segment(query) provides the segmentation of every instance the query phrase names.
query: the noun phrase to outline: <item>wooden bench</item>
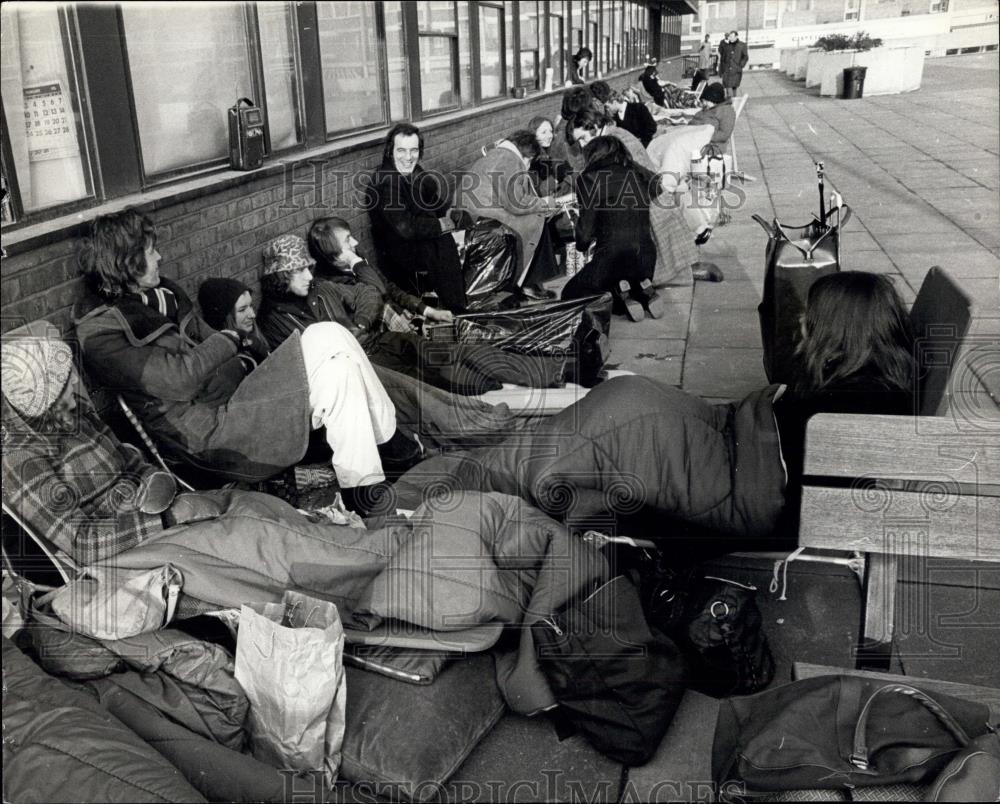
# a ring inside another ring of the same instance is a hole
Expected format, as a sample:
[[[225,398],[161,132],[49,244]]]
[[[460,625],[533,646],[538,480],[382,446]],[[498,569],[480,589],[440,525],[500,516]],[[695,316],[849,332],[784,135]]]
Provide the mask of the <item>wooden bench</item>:
[[[926,562],[933,559],[1000,562],[1000,419],[993,429],[963,431],[954,419],[941,417],[870,416],[823,414],[811,418],[807,430],[805,470],[799,537],[799,546],[854,551],[865,553],[864,596],[857,666],[888,669],[893,637],[896,585],[902,560],[917,568],[917,577],[926,577]]]
[[[936,266],[927,273],[910,315],[914,330],[918,417],[821,414],[808,423],[798,546],[864,553],[864,596],[857,665],[887,669],[892,647],[896,585],[902,559],[920,565],[933,558],[1000,562],[1000,413],[969,418],[954,396],[975,393],[967,387],[971,376],[963,363],[963,342],[970,325],[971,301],[944,270]]]

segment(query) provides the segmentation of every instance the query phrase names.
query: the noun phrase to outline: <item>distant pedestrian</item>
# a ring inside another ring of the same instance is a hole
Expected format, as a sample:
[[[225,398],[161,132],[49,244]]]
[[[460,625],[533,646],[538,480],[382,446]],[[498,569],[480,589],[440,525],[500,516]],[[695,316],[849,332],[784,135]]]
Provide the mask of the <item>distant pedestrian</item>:
[[[746,44],[739,40],[739,34],[735,29],[728,33],[726,39],[719,45],[719,73],[726,91],[726,97],[731,98],[738,94],[737,90],[741,84],[743,68],[748,62],[748,53]]]
[[[698,67],[693,77],[692,82],[691,89],[696,90],[699,84],[703,81],[707,81],[709,77],[712,65],[713,57],[713,50],[710,40],[710,35],[706,35],[698,51]]]

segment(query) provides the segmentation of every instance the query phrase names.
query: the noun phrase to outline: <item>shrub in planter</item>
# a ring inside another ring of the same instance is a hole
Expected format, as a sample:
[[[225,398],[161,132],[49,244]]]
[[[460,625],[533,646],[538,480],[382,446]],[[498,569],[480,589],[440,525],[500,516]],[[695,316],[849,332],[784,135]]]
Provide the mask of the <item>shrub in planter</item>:
[[[844,34],[831,34],[818,39],[813,46],[828,52],[851,50],[865,51],[880,47],[883,43],[881,38],[874,38],[862,30],[850,37]]]

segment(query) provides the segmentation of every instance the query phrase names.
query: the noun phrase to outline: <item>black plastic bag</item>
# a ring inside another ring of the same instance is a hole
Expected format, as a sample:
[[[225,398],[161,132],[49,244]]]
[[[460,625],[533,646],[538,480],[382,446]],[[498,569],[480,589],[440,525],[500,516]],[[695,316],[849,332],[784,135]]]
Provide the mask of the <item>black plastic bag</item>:
[[[612,302],[610,294],[563,301],[559,300],[530,305],[519,309],[465,314],[457,318],[452,336],[460,341],[489,342],[502,349],[525,354],[566,355],[571,364],[565,380],[589,387],[597,382],[602,368],[610,353],[609,340]]]
[[[466,230],[463,266],[463,274],[467,299],[470,303],[500,290],[513,281],[517,264],[517,234],[501,222],[487,218],[479,218],[472,227]]]

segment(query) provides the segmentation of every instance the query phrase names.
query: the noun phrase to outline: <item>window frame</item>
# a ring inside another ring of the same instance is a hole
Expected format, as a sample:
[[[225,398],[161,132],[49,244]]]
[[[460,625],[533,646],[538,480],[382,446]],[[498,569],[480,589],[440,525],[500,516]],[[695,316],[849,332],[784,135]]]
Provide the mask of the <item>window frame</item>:
[[[505,3],[475,0],[470,3],[470,31],[471,47],[470,52],[472,57],[474,78],[473,85],[476,106],[504,99],[509,96],[507,55],[508,45]],[[481,46],[482,42],[480,34],[480,15],[484,8],[497,12],[499,19],[500,43],[500,91],[498,95],[482,96]],[[514,65],[514,80],[517,87],[520,73],[519,60],[515,58]],[[515,4],[514,13],[515,27],[519,27],[519,19],[518,10]],[[512,49],[514,54],[518,54],[516,37]]]

